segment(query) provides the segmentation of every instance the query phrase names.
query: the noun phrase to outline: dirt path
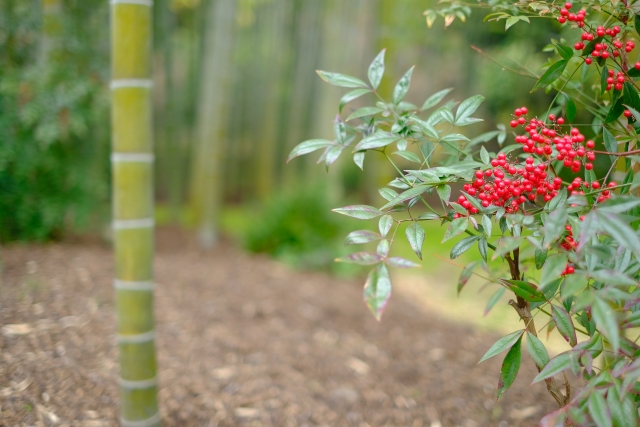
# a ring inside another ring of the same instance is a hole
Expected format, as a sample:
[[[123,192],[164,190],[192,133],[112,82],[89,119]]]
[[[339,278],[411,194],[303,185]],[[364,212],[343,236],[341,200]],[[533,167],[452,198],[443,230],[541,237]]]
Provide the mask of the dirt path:
[[[374,321],[361,301],[361,281],[339,281],[323,274],[296,272],[263,257],[251,257],[226,244],[210,254],[199,252],[183,234],[168,230],[159,230],[156,266],[160,394],[164,426],[399,426],[426,427],[535,426],[543,413],[554,408],[542,385],[528,386],[534,375],[533,363],[526,354],[518,380],[500,403],[494,401],[501,358],[476,365],[495,337],[429,315],[406,299],[395,295],[381,323]],[[0,315],[0,426],[67,426],[104,427],[117,425],[118,370],[115,346],[111,249],[98,243],[84,242],[42,246],[13,246],[1,250]]]

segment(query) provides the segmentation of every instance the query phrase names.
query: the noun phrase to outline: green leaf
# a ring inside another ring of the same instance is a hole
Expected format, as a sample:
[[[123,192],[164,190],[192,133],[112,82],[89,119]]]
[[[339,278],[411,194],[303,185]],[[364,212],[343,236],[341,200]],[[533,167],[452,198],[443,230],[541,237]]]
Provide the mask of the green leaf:
[[[393,103],[397,105],[403,100],[406,95],[408,91],[412,74],[414,67],[412,66],[399,81],[396,85],[393,92]]]
[[[598,205],[598,209],[603,212],[620,213],[624,213],[640,205],[640,200],[638,197],[630,196],[617,196],[617,197],[610,199],[605,202]]]
[[[541,77],[534,86],[531,92],[535,91],[551,84],[561,76],[569,61],[565,59],[563,59],[551,65],[547,70]]]
[[[386,239],[382,239],[379,243],[376,250],[377,254],[384,258],[386,258],[388,255],[390,248],[390,244],[389,240]]]
[[[606,65],[602,67],[600,79],[601,81],[601,94],[603,94],[606,92],[606,88],[608,84],[607,82],[608,76],[609,78],[608,72],[608,68]]]
[[[488,314],[493,307],[500,299],[504,294],[506,290],[506,288],[504,287],[500,287],[490,298],[485,308],[484,313],[485,317]]]
[[[389,215],[385,215],[380,218],[379,223],[379,229],[381,237],[385,237],[391,228],[393,224],[393,218]]]
[[[624,100],[621,96],[611,107],[605,119],[604,123],[607,124],[616,121],[620,116],[623,112],[625,108],[623,104]]]
[[[498,385],[497,399],[499,400],[507,390],[514,382],[520,367],[521,361],[521,347],[522,333],[517,341],[510,349],[506,355],[502,365]]]
[[[336,146],[329,147],[325,153],[324,155],[325,157],[325,161],[327,172],[329,168],[331,164],[332,164],[337,160],[344,149],[344,146],[340,145],[334,145]]]
[[[479,239],[478,244],[478,249],[481,256],[485,263],[488,262],[488,244],[487,240],[485,236],[483,236]]]
[[[485,99],[482,95],[475,95],[463,101],[457,108],[455,121],[457,125],[457,123],[471,116],[479,107]]]
[[[535,286],[527,282],[518,280],[508,280],[502,279],[501,281],[511,290],[517,295],[528,301],[533,302],[542,302],[546,301],[544,294],[538,290]]]
[[[447,88],[436,93],[432,95],[425,101],[420,110],[424,111],[435,106],[443,100],[454,88]]]
[[[450,255],[450,259],[454,259],[458,257],[468,250],[474,243],[480,239],[480,236],[470,236],[465,238],[457,243],[452,249]]]
[[[382,236],[372,231],[366,230],[359,230],[357,231],[350,232],[346,239],[344,243],[346,245],[358,244],[362,244],[380,240]]]
[[[544,235],[543,246],[548,247],[555,242],[562,234],[565,230],[568,218],[568,212],[564,203],[558,203],[557,207],[552,209],[548,216],[546,221],[544,224]]]
[[[372,219],[385,214],[379,210],[374,207],[366,205],[352,205],[347,207],[333,209],[333,212],[335,212],[355,218],[360,219]]]
[[[592,306],[592,315],[599,330],[607,339],[613,348],[614,353],[618,352],[620,344],[618,322],[617,324],[616,315],[612,307],[607,302],[596,296],[594,299]]]
[[[383,263],[371,270],[366,280],[363,292],[365,302],[377,320],[380,320],[382,314],[391,294],[391,283],[387,268]]]
[[[336,145],[335,142],[327,140],[321,139],[314,139],[305,141],[297,145],[291,152],[287,160],[287,163],[296,157],[306,154],[310,153],[319,149],[334,145]]]
[[[462,289],[466,284],[470,278],[477,264],[477,260],[473,262],[469,263],[462,271],[459,277],[457,287],[457,291],[458,295],[459,295]]]
[[[480,155],[482,162],[486,165],[490,165],[490,157],[487,151],[483,145],[480,150]]]
[[[385,67],[384,60],[385,53],[386,49],[383,49],[375,58],[369,67],[368,72],[368,77],[373,89],[377,89],[383,76]]]
[[[545,367],[549,361],[549,356],[547,351],[543,343],[534,335],[527,331],[527,349],[532,358],[540,370]]]
[[[346,121],[349,121],[353,119],[367,116],[371,116],[382,112],[386,110],[376,107],[364,107],[357,110],[347,117]]]
[[[406,236],[412,250],[415,252],[419,259],[422,259],[422,248],[424,241],[426,233],[422,226],[415,222],[407,228],[406,231]]]
[[[415,153],[408,151],[397,151],[393,153],[392,153],[400,156],[406,159],[407,160],[417,163],[422,163],[422,161]]]
[[[572,123],[574,120],[576,116],[577,112],[577,108],[575,103],[571,98],[567,97],[565,105],[566,119],[567,117],[568,122]]]
[[[492,222],[490,218],[486,215],[482,215],[482,224],[484,231],[485,234],[490,237],[492,232]]]
[[[367,84],[363,81],[354,77],[342,74],[322,71],[317,69],[317,73],[321,78],[321,79],[333,85],[341,87],[351,87],[368,88]]]
[[[443,239],[442,242],[444,242],[460,234],[466,230],[468,226],[468,220],[466,217],[462,217],[453,220],[448,226]]]
[[[540,288],[543,289],[559,277],[562,272],[566,267],[567,263],[567,254],[560,253],[551,256],[547,258],[545,263],[542,269],[540,283]]]
[[[552,316],[558,330],[568,343],[573,347],[577,344],[577,340],[575,328],[572,320],[570,315],[563,307],[557,306],[552,304]]]
[[[570,59],[573,55],[574,53],[573,49],[569,47],[562,44],[559,44],[555,43],[555,45],[559,54],[566,60]]]
[[[519,237],[504,237],[499,240],[497,247],[492,257],[494,260],[498,257],[512,251],[517,248],[521,245],[523,241],[523,237],[517,236]]]
[[[399,257],[391,257],[386,260],[386,261],[388,265],[398,268],[411,268],[420,267],[420,264],[418,264],[409,260]]]
[[[598,221],[607,234],[608,234],[612,237],[627,249],[631,250],[635,254],[637,259],[640,259],[640,241],[632,228],[626,224],[624,220],[615,214],[602,212],[596,209],[596,214]]]
[[[627,393],[621,398],[617,384],[616,386],[609,388],[607,395],[607,401],[611,414],[614,427],[638,427],[638,414],[636,405],[632,393]]]
[[[415,219],[420,220],[428,220],[441,219],[439,218],[441,217],[436,214],[431,212],[427,212],[422,214]]]
[[[600,392],[595,390],[589,394],[588,399],[588,404],[589,414],[595,423],[597,427],[612,427],[612,421],[610,412],[607,404],[604,398]]]
[[[363,95],[371,92],[371,90],[366,88],[358,88],[360,89],[355,89],[345,94],[341,99],[339,103],[339,112],[341,112],[345,105],[354,100],[362,96]]]
[[[603,142],[605,147],[608,152],[614,153],[618,153],[618,144],[616,139],[610,131],[605,127],[603,127]],[[616,160],[616,156],[610,154],[610,158],[612,162]]]
[[[636,14],[634,17],[634,27],[636,31],[636,33],[640,34],[640,15]]]
[[[360,151],[384,147],[402,138],[397,135],[392,133],[382,132],[376,132],[364,138],[358,143],[354,149],[354,151]]]
[[[355,152],[353,156],[354,163],[362,170],[363,170],[363,165],[365,154],[364,152]]]
[[[549,361],[538,375],[534,379],[532,383],[536,383],[543,380],[551,377],[567,369],[571,366],[571,356],[569,352],[561,353]]]
[[[548,250],[544,250],[536,248],[535,251],[534,258],[535,256],[535,264],[537,269],[539,270],[544,266],[547,256]]]
[[[390,201],[381,208],[383,210],[387,209],[390,207],[411,199],[418,196],[422,194],[432,187],[431,185],[424,185],[420,184],[422,185],[417,185],[405,191]]]
[[[441,200],[448,204],[450,200],[451,191],[451,187],[448,185],[441,185],[435,188]]]
[[[515,343],[520,341],[525,330],[525,329],[516,331],[501,338],[488,350],[478,363],[480,363],[506,350],[511,348]]]
[[[337,258],[336,261],[339,262],[351,263],[361,265],[370,265],[377,264],[384,259],[380,255],[366,252],[358,252],[343,257]]]
[[[465,141],[469,141],[469,139],[465,136],[461,134],[449,134],[444,136],[441,140],[443,141],[450,142]]]

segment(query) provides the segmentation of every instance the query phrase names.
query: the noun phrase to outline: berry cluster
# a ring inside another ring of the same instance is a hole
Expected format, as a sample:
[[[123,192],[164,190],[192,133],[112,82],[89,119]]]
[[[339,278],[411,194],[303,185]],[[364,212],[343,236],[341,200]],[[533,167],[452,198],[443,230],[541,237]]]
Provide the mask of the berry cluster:
[[[585,23],[586,10],[582,9],[576,13],[569,12],[573,5],[569,2],[565,2],[564,8],[559,8],[559,15],[556,20],[562,24],[566,23],[567,21],[572,22],[576,22],[579,27],[584,27]]]
[[[555,159],[563,162],[564,166],[570,168],[573,173],[578,173],[583,163],[586,170],[594,169],[592,163],[595,159],[594,148],[595,144],[592,140],[585,141],[585,136],[576,128],[571,128],[569,133],[563,134],[560,127],[564,124],[564,118],[550,114],[548,118],[551,123],[549,127],[544,121],[534,118],[528,120],[525,116],[528,111],[525,106],[514,111],[515,118],[510,124],[513,128],[523,125],[527,134],[516,136],[515,142],[522,144],[524,152],[551,157],[555,148],[556,152]]]
[[[504,153],[500,153],[497,157],[491,161],[492,169],[475,172],[476,179],[470,184],[465,184],[463,188],[466,193],[479,199],[482,206],[487,207],[491,205],[502,207],[509,213],[515,212],[527,201],[534,202],[538,196],[542,196],[545,202],[550,200],[557,195],[563,180],[557,177],[551,178],[547,172],[547,164],[543,163],[536,165],[533,157],[527,158],[524,165],[509,161]],[[471,214],[479,212],[467,199],[465,195],[461,195],[457,201]],[[461,214],[455,214],[457,219]]]
[[[613,88],[618,91],[620,91],[623,89],[623,85],[625,81],[625,77],[624,73],[620,72],[620,71],[616,74],[614,70],[608,70],[608,77],[606,81],[607,83],[606,90],[609,91]],[[615,79],[614,77],[615,74]]]

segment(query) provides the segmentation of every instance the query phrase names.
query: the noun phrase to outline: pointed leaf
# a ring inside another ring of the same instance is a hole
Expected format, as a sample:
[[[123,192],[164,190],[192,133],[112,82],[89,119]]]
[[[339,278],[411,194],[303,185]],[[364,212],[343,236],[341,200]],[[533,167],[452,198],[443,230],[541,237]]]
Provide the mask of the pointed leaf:
[[[540,270],[545,264],[545,263],[547,256],[548,250],[544,249],[544,250],[536,248],[535,251],[534,258],[535,256],[535,264],[537,269]]]
[[[607,233],[627,249],[631,250],[636,256],[636,258],[640,259],[640,240],[632,228],[621,218],[616,214],[600,212],[599,210],[596,210],[596,214],[598,221]]]
[[[597,427],[613,427],[612,424],[611,415],[607,404],[604,398],[600,392],[596,391],[590,393],[588,399],[588,404],[589,414],[595,423]]]
[[[359,231],[354,231],[348,234],[344,243],[346,245],[359,244],[363,244],[379,240],[383,237],[381,235],[372,231],[366,230],[357,230]]]
[[[453,259],[457,258],[465,252],[471,247],[480,239],[480,236],[470,236],[464,239],[463,239],[456,244],[452,249],[450,254],[450,258]]]
[[[391,283],[387,268],[383,263],[371,270],[366,281],[363,292],[365,302],[377,320],[380,320],[381,316],[388,301],[391,295]]]
[[[422,259],[422,248],[426,233],[424,229],[416,222],[406,228],[406,236],[412,250],[415,252],[419,259]]]
[[[363,165],[365,154],[364,152],[355,152],[353,156],[354,163],[362,170],[363,170]]]
[[[358,88],[360,89],[355,89],[347,93],[340,99],[339,106],[339,112],[341,112],[345,105],[354,100],[362,96],[363,95],[371,92],[371,90],[366,88]]]
[[[394,104],[398,105],[402,101],[406,95],[408,91],[412,74],[414,67],[412,66],[399,81],[396,85],[393,92],[393,100]]]
[[[451,187],[448,185],[442,185],[435,188],[441,200],[448,204],[450,200],[451,191]]]
[[[565,59],[567,60],[571,58],[573,56],[574,52],[570,47],[560,44],[555,43],[555,45],[559,54]]]
[[[478,249],[482,258],[485,262],[485,263],[488,262],[488,244],[487,240],[485,236],[482,236],[478,242]]]
[[[485,99],[482,95],[475,95],[463,101],[457,108],[455,122],[457,123],[471,116],[479,107]]]
[[[371,116],[382,112],[386,110],[383,109],[378,107],[364,107],[357,110],[347,117],[346,121],[349,121],[356,118],[359,118],[367,116]]]
[[[418,163],[422,163],[422,161],[415,153],[408,151],[397,151],[393,153],[392,153],[400,156],[412,162]]]
[[[499,339],[485,354],[478,363],[480,363],[506,350],[511,348],[516,342],[519,342],[525,330],[518,330]]]
[[[377,89],[383,76],[385,67],[384,62],[384,58],[386,49],[383,49],[375,58],[369,67],[368,72],[368,77],[373,89]]]
[[[473,272],[473,271],[477,264],[477,260],[473,262],[469,263],[462,271],[459,277],[457,287],[457,291],[458,295],[459,295],[462,289],[466,284],[470,278]]]
[[[375,218],[384,214],[383,212],[371,206],[363,205],[352,205],[347,207],[333,209],[333,211],[348,216],[359,219],[370,219]]]
[[[542,370],[534,379],[532,383],[535,383],[551,377],[567,369],[571,366],[571,356],[568,352],[564,352],[551,359],[547,365]]]
[[[551,84],[561,76],[569,61],[565,59],[563,59],[551,65],[547,70],[541,77],[534,86],[531,92],[535,91],[543,87],[547,86]]]
[[[380,218],[379,223],[379,230],[382,237],[385,237],[391,228],[393,224],[393,218],[389,215],[385,215]]]
[[[319,149],[327,147],[335,144],[335,142],[327,140],[321,139],[314,139],[305,141],[297,145],[291,152],[287,160],[287,163],[296,157],[306,154],[310,153]]]
[[[633,394],[627,393],[621,398],[617,385],[609,389],[607,396],[607,401],[611,414],[614,427],[638,427],[638,414],[636,404],[632,395]]]
[[[339,262],[351,263],[361,265],[371,265],[376,264],[382,261],[383,257],[379,255],[366,252],[357,252],[343,257],[337,258],[336,261]]]
[[[463,217],[452,220],[446,231],[442,243],[460,234],[466,230],[468,226],[468,221],[466,217]]]
[[[523,298],[528,301],[533,302],[542,302],[546,301],[544,294],[538,290],[535,286],[527,282],[518,280],[504,280],[503,278],[502,282],[511,290],[517,295]]]
[[[426,110],[435,106],[443,100],[454,88],[449,88],[440,91],[430,96],[423,104],[420,110],[422,111]]]
[[[388,265],[399,268],[410,268],[421,267],[419,266],[421,265],[411,261],[404,258],[398,257],[391,257],[386,260],[386,261]]]
[[[325,81],[333,85],[341,87],[353,87],[368,88],[367,84],[363,81],[354,77],[342,74],[323,71],[317,69],[316,73]]]
[[[402,138],[398,137],[400,136],[391,133],[381,132],[377,132],[364,138],[355,146],[354,151],[360,151],[372,149],[379,148],[386,146]]]
[[[570,315],[563,307],[557,306],[552,304],[552,316],[558,330],[568,343],[573,347],[577,344],[577,340],[575,328],[572,320]]]
[[[520,367],[521,361],[521,346],[522,334],[516,343],[511,347],[504,359],[501,369],[498,385],[497,399],[499,400],[506,391],[514,382]]]
[[[562,272],[566,267],[567,263],[567,255],[562,253],[553,255],[547,258],[545,263],[542,269],[540,283],[540,288],[543,289],[560,276]]]
[[[532,358],[540,370],[545,367],[549,361],[549,356],[547,351],[543,343],[534,335],[527,331],[527,349]]]
[[[433,186],[430,185],[417,185],[409,189],[398,195],[398,196],[391,200],[380,209],[384,210],[390,207],[414,198],[415,197],[419,196],[425,192]]]
[[[619,330],[615,312],[611,306],[605,301],[598,297],[593,299],[592,310],[592,315],[599,330],[607,339],[613,348],[614,353],[617,353],[620,345]]]
[[[500,287],[490,298],[486,306],[483,314],[486,316],[490,311],[493,307],[500,299],[504,294],[506,290],[506,288],[504,287]]]

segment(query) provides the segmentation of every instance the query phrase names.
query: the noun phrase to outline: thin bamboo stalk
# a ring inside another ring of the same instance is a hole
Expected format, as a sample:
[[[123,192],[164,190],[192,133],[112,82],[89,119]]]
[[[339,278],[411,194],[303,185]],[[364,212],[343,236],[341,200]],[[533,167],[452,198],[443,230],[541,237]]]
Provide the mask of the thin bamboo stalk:
[[[191,200],[198,223],[198,235],[201,246],[209,248],[216,244],[217,238],[218,217],[221,206],[223,185],[222,160],[227,134],[229,107],[229,92],[231,84],[231,65],[236,4],[235,0],[215,1],[210,7],[207,17],[208,24],[205,31],[204,50],[206,54],[202,66],[200,96],[198,109],[197,138],[191,183]]]
[[[151,39],[152,27],[151,0],[112,0],[111,13],[112,95],[112,156],[115,277],[118,340],[120,353],[121,425],[125,427],[151,427],[160,425],[157,394],[154,317],[153,311],[153,153],[151,90]]]

